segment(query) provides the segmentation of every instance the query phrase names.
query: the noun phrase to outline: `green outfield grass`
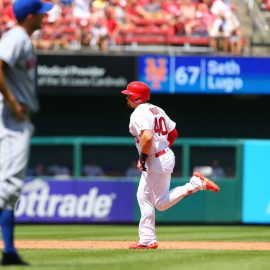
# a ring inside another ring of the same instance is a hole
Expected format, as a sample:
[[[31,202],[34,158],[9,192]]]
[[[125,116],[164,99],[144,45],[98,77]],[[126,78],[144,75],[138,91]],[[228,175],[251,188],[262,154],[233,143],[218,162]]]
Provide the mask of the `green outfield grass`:
[[[137,240],[137,235],[138,227],[134,225],[46,225],[18,225],[16,228],[16,239],[42,239],[65,240]],[[270,226],[180,226],[171,226],[159,225],[157,228],[157,233],[159,241],[261,241],[270,242]]]
[[[202,250],[120,250],[36,250],[22,250],[19,251],[27,261],[31,262],[29,269],[56,270],[64,269],[67,270],[71,269],[78,270],[86,269],[135,270],[164,270],[237,270],[265,270],[270,269],[270,251],[224,251]],[[137,226],[129,225],[125,226],[93,225],[50,225],[46,226],[42,225],[22,225],[16,227],[16,240],[28,239],[75,240],[137,240]],[[157,230],[159,241],[260,241],[270,242],[270,227],[264,226],[158,226]],[[9,267],[6,269],[27,269],[24,267]]]

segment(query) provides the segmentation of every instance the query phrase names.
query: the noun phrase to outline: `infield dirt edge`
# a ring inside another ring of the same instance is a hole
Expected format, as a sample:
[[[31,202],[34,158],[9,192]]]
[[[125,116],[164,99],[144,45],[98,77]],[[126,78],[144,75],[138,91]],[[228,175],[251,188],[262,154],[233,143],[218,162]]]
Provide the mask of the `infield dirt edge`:
[[[63,240],[65,241],[57,240],[19,240],[15,242],[17,248],[24,249],[128,249],[129,244],[133,241],[81,241]],[[188,242],[176,241],[162,241],[157,244],[159,245],[158,249],[181,249],[185,250],[187,249],[210,250],[270,250],[270,242],[213,242],[206,241],[202,242],[192,241]],[[0,243],[0,247],[2,247],[2,243]]]

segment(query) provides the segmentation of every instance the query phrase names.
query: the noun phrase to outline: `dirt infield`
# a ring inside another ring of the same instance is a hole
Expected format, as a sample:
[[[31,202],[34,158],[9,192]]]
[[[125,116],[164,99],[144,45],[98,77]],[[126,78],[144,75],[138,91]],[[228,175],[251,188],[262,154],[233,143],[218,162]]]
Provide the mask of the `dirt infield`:
[[[16,247],[23,249],[127,249],[130,242],[124,241],[67,241],[41,240],[37,241],[33,240],[21,240],[16,242]],[[186,249],[209,250],[270,250],[270,242],[176,242],[170,241],[172,242],[159,242],[159,249],[181,249],[186,250]],[[2,243],[0,243],[0,247],[2,247]]]

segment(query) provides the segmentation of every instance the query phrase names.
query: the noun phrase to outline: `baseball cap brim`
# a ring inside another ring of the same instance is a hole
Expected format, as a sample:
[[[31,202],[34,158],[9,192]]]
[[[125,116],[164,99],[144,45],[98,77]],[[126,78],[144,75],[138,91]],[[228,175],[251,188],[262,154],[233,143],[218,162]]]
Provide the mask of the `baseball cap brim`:
[[[13,8],[14,14],[17,20],[19,21],[24,19],[27,15],[32,14],[43,14],[47,12],[53,8],[53,4],[49,2],[44,2],[41,0],[16,0],[13,4]]]
[[[43,14],[47,12],[52,9],[53,5],[52,3],[46,2],[40,2],[42,3],[40,9],[35,13],[38,14]]]

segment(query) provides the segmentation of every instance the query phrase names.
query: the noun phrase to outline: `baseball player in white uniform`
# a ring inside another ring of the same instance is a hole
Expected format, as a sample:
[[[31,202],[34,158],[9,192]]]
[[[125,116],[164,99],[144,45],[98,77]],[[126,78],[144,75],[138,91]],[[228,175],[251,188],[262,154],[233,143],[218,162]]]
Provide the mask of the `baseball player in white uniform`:
[[[28,265],[18,254],[14,245],[14,210],[16,202],[20,195],[22,189],[25,170],[27,165],[29,156],[30,140],[34,129],[31,120],[31,115],[39,110],[39,106],[36,94],[36,56],[32,46],[30,37],[33,32],[41,27],[44,14],[52,8],[52,4],[38,0],[16,0],[13,4],[13,10],[18,23],[16,26],[4,34],[0,42],[0,209],[1,229],[4,246],[3,256],[1,262],[2,265]]]
[[[168,209],[185,197],[200,190],[211,190],[215,192],[219,192],[219,187],[212,181],[206,178],[200,172],[195,172],[188,183],[170,190],[171,175],[173,171],[175,163],[175,157],[173,152],[170,148],[173,144],[178,135],[176,128],[176,123],[170,119],[163,109],[147,102],[150,98],[150,89],[148,85],[142,82],[135,81],[128,84],[127,89],[120,92],[126,96],[127,105],[134,110],[130,118],[129,131],[134,137],[139,156],[137,167],[142,172],[137,193],[137,197],[141,213],[141,217],[139,225],[139,242],[131,244],[128,248],[135,249],[154,249],[158,247],[155,229],[155,208],[160,211],[164,211]]]

